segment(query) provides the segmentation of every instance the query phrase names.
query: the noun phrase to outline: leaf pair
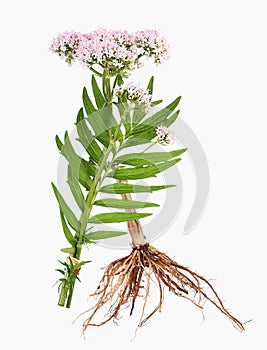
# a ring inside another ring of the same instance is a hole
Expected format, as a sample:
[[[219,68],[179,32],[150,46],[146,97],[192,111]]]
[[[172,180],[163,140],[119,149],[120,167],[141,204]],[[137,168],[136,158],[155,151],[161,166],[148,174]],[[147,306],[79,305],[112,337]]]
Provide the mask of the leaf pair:
[[[95,134],[95,138],[100,142],[107,148],[110,143],[115,131],[118,126],[118,122],[114,116],[111,106],[106,105],[104,96],[100,90],[94,76],[92,76],[92,89],[96,104],[98,109],[95,108],[89,96],[86,88],[83,89],[83,101],[84,107],[87,117],[87,121]],[[122,134],[119,130],[117,137],[118,141],[122,138]],[[84,119],[81,114],[81,110],[79,120]],[[78,119],[77,124],[78,126]]]
[[[182,158],[177,158],[178,154],[179,156],[187,150],[185,149],[169,152],[137,153],[127,154],[119,157],[115,160],[119,164],[123,164],[133,166],[131,167],[119,167],[115,170],[106,175],[120,180],[134,180],[152,177],[154,177],[158,174],[166,170],[179,162]]]
[[[181,95],[174,100],[174,101],[164,108],[144,120],[146,113],[140,109],[137,109],[134,113],[132,123],[132,127],[131,131],[128,136],[129,136],[128,140],[124,143],[123,148],[149,143],[156,135],[155,127],[162,125],[168,127],[174,123],[177,118],[179,114],[180,110],[175,111],[181,99]],[[152,95],[153,89],[154,78],[152,77],[148,85],[148,90]],[[150,103],[152,107],[157,105],[162,102],[161,100]]]

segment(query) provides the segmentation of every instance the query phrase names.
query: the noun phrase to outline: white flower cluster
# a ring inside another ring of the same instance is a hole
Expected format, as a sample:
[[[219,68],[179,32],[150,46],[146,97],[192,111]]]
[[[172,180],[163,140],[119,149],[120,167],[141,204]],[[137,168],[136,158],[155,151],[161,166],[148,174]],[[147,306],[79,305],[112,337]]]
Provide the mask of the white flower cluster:
[[[92,32],[83,34],[79,32],[65,32],[60,34],[54,38],[51,44],[51,50],[65,60],[69,65],[76,61],[81,63],[83,67],[90,68],[95,64],[99,66],[101,70],[105,69],[108,70],[110,75],[116,75],[119,73],[123,76],[127,76],[127,72],[139,67],[143,65],[143,58],[151,58],[157,64],[163,63],[169,56],[169,46],[166,39],[156,30],[147,30],[139,31],[135,33],[131,33],[125,30],[115,30],[99,29]]]
[[[52,51],[59,55],[59,57],[65,59],[65,60],[69,65],[73,64],[75,60],[78,57],[77,52],[80,45],[82,39],[82,35],[80,33],[76,32],[67,32],[67,31],[63,33],[54,38],[52,42],[50,47],[51,51]]]
[[[152,141],[153,143],[157,143],[162,145],[165,146],[169,144],[173,144],[174,142],[174,136],[173,132],[168,129],[167,127],[163,126],[158,126],[156,129],[156,136]]]
[[[133,106],[139,105],[137,106],[141,107],[145,107],[144,108],[146,112],[150,109],[151,96],[148,91],[148,90],[141,87],[137,84],[133,82],[126,82],[117,88],[115,92],[116,96],[117,96],[121,98],[125,97],[129,103]]]

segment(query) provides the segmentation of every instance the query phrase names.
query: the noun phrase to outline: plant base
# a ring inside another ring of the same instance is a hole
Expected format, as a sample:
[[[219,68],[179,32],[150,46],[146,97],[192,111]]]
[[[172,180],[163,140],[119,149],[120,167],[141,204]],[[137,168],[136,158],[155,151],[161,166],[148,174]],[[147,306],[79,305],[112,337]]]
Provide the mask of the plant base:
[[[203,301],[207,300],[211,303],[232,321],[241,331],[245,330],[243,324],[230,314],[226,309],[217,293],[213,287],[206,279],[171,259],[165,254],[160,252],[149,244],[133,247],[131,254],[125,257],[115,260],[107,266],[98,288],[91,296],[97,298],[96,304],[81,315],[90,314],[83,324],[83,332],[90,326],[101,326],[112,320],[116,322],[119,318],[120,311],[126,307],[130,307],[130,315],[132,315],[135,305],[136,300],[138,297],[143,299],[143,305],[139,325],[140,328],[147,322],[149,318],[162,308],[163,300],[163,292],[164,286],[178,297],[181,297],[189,300],[203,311]],[[150,314],[144,318],[145,310],[149,295],[150,288],[153,281],[157,283],[159,294],[159,300],[158,304]],[[102,307],[104,306],[105,311],[108,306],[108,312],[101,322],[95,323],[93,319]],[[142,298],[140,295],[142,290]]]

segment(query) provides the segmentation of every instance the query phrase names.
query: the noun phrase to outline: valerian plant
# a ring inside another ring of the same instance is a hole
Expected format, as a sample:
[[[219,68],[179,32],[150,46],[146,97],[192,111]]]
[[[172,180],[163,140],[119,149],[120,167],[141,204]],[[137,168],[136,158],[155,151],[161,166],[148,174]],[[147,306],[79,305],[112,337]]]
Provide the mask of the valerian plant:
[[[59,282],[59,305],[70,308],[75,285],[80,269],[87,261],[80,261],[82,249],[86,244],[129,233],[132,241],[132,250],[130,254],[112,262],[106,267],[100,284],[93,295],[96,299],[96,303],[88,312],[88,316],[83,325],[83,331],[89,326],[100,326],[111,320],[116,321],[120,312],[125,306],[129,306],[132,315],[137,299],[144,299],[139,325],[142,326],[151,316],[162,308],[164,287],[177,296],[188,299],[199,308],[203,310],[203,301],[207,300],[229,318],[240,330],[244,329],[243,324],[229,313],[214,288],[208,280],[170,258],[149,244],[145,237],[140,220],[151,215],[149,209],[160,205],[155,203],[132,200],[131,194],[143,192],[149,193],[170,188],[174,185],[159,184],[152,186],[137,184],[136,180],[151,178],[168,169],[177,165],[186,149],[176,149],[169,152],[148,152],[156,143],[165,146],[173,143],[174,137],[169,128],[175,121],[179,114],[178,107],[181,97],[176,98],[164,108],[154,111],[153,107],[161,103],[152,99],[154,78],[150,79],[145,89],[128,80],[131,71],[142,66],[146,59],[152,59],[155,64],[161,64],[169,57],[169,44],[156,30],[145,30],[132,33],[126,31],[101,29],[85,34],[74,32],[66,32],[57,36],[51,44],[51,50],[70,65],[77,62],[92,72],[91,86],[94,102],[90,97],[85,87],[82,94],[83,106],[78,113],[75,125],[79,143],[83,146],[86,157],[76,152],[67,132],[62,140],[56,135],[56,145],[68,163],[67,182],[80,212],[79,216],[75,215],[55,185],[51,184],[59,205],[62,228],[70,247],[61,249],[67,256],[66,261],[62,262],[63,269],[57,269],[61,275]],[[151,287],[152,281],[158,286],[159,301],[155,308],[145,317],[145,311]],[[98,227],[102,224],[127,223],[127,230],[104,230]],[[94,215],[92,210],[97,207],[110,208],[117,211],[107,211]],[[108,307],[99,322],[95,322],[95,316]],[[110,198],[99,199],[99,193],[110,194]],[[144,147],[143,151],[136,151],[135,146]],[[145,208],[146,212],[136,212],[141,208]],[[113,183],[106,183],[106,179],[112,179]]]

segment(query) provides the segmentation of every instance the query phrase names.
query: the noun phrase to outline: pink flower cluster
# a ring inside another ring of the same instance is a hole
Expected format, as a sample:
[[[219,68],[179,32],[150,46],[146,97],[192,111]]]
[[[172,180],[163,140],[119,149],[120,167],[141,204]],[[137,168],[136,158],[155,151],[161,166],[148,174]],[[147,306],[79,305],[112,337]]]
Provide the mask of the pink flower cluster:
[[[169,46],[165,38],[156,30],[145,30],[134,33],[130,33],[125,30],[114,30],[100,29],[87,34],[83,34],[76,32],[65,32],[59,35],[52,41],[51,50],[56,53],[62,58],[65,58],[66,62],[70,64],[77,60],[85,67],[91,68],[96,64],[102,68],[108,70],[110,75],[115,75],[121,72],[130,71],[143,65],[142,58],[149,57],[153,59],[156,64],[163,63],[169,56]]]
[[[155,64],[160,64],[165,60],[169,58],[169,54],[170,48],[166,38],[159,35],[158,31],[154,30],[143,30],[135,33],[135,39],[136,45],[139,51],[139,56],[144,56],[153,57]]]
[[[156,136],[152,141],[153,143],[157,143],[162,145],[165,146],[169,144],[173,144],[174,142],[174,136],[173,132],[168,129],[167,127],[163,126],[158,126],[156,129]]]
[[[97,64],[104,68],[106,68],[113,72],[116,72],[122,70],[131,70],[135,68],[136,62],[136,49],[134,45],[132,36],[126,31],[116,31],[101,29],[88,34],[84,34],[78,50],[78,58],[83,65],[90,68],[93,64]]]
[[[121,97],[125,96],[128,101],[131,105],[136,106],[136,104],[144,108],[146,112],[149,110],[150,106],[151,99],[151,95],[149,94],[148,90],[141,87],[139,85],[132,82],[126,82],[120,86],[116,89],[115,94],[120,97]]]
[[[65,31],[67,32],[62,33],[53,39],[53,40],[50,47],[51,51],[57,53],[61,58],[65,58],[65,61],[70,65],[72,64],[74,60],[78,58],[77,53],[77,51],[80,46],[82,35],[79,33],[73,32],[69,32]]]

